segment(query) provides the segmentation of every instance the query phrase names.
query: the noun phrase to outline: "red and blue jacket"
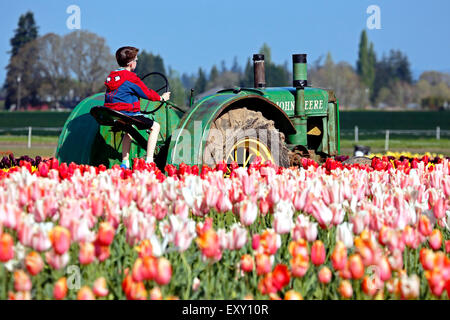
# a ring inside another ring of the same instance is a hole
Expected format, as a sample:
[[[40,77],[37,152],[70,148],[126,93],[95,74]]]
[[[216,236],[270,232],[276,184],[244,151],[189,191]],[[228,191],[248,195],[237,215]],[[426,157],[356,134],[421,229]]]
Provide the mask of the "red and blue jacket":
[[[104,83],[106,87],[105,100],[104,106],[117,111],[138,112],[140,111],[140,102],[139,98],[143,98],[152,101],[160,101],[160,95],[155,91],[148,88],[136,74],[125,69],[117,69],[109,74]]]

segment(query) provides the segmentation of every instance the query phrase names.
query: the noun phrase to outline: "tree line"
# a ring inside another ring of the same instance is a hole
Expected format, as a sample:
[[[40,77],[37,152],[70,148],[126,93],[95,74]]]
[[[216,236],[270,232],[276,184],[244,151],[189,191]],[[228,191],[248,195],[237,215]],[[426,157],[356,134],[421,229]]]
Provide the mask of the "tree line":
[[[104,38],[87,31],[77,31],[61,36],[51,33],[39,36],[33,13],[28,12],[19,18],[18,26],[11,41],[11,56],[7,69],[7,75],[2,93],[5,97],[5,108],[13,108],[46,104],[53,108],[72,108],[80,101],[90,95],[104,91],[104,79],[109,71],[117,67],[115,59]],[[334,90],[342,108],[359,108],[367,106],[392,106],[405,107],[412,104],[431,109],[441,108],[450,102],[450,74],[433,71],[422,72],[418,81],[413,80],[407,55],[397,50],[392,50],[380,58],[376,56],[373,43],[369,42],[365,29],[361,34],[358,52],[358,59],[355,67],[345,62],[334,62],[330,52],[324,58],[320,57],[308,63],[308,83],[314,87],[330,88]],[[200,67],[196,74],[180,74],[171,68],[167,68],[162,57],[143,50],[139,55],[139,62],[135,72],[141,77],[151,72],[159,72],[167,75],[173,100],[177,105],[185,105],[189,103],[191,89],[193,89],[197,98],[224,88],[237,87],[253,87],[253,65],[249,56],[245,66],[241,67],[235,57],[229,69],[223,60],[219,66],[213,65],[209,71]],[[292,86],[292,64],[278,64],[272,61],[271,50],[268,44],[263,44],[258,53],[263,53],[265,57],[266,83],[268,87]],[[161,78],[154,76],[143,80],[150,88],[157,89],[162,87],[164,83]]]

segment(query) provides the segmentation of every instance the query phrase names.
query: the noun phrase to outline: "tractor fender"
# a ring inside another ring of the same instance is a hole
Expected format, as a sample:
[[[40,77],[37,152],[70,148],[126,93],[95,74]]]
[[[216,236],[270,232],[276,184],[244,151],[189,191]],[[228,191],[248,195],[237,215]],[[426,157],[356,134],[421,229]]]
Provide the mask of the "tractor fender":
[[[104,103],[104,93],[98,93],[83,100],[76,106],[67,119],[59,138],[56,153],[56,158],[61,162],[65,162],[67,163],[74,162],[78,164],[91,164],[91,153],[97,133],[99,132],[99,126],[95,119],[89,113],[92,107],[97,106],[102,106]]]
[[[219,93],[219,94],[208,96],[204,98],[195,105],[190,112],[185,114],[181,120],[177,129],[173,132],[169,148],[167,160],[167,164],[171,164],[178,165],[183,162],[190,165],[202,165],[203,151],[208,137],[211,124],[221,115],[231,109],[244,107],[250,110],[259,111],[268,119],[274,121],[274,126],[286,136],[290,134],[296,134],[296,129],[286,113],[277,105],[265,97],[255,94],[242,93],[237,95],[232,93]]]

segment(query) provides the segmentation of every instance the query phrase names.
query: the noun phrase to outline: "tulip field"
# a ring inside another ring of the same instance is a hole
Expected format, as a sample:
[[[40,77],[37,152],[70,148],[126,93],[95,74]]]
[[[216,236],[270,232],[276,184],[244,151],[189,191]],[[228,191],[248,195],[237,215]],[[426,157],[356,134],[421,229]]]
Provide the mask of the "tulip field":
[[[320,164],[305,158],[301,167],[284,168],[257,160],[247,168],[221,163],[212,168],[184,165],[166,165],[164,172],[140,159],[134,159],[133,169],[111,168],[61,163],[55,159],[27,158],[16,159],[12,156],[3,158],[0,167],[0,299],[450,299],[450,159],[442,157],[373,157],[371,165],[345,164],[337,157]]]

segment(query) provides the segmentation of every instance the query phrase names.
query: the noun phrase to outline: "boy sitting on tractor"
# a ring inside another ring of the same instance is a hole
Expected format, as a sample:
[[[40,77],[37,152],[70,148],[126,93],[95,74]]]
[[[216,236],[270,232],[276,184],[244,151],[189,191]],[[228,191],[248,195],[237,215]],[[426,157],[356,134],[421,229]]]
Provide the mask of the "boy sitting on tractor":
[[[163,93],[161,96],[155,91],[148,88],[134,72],[137,64],[137,54],[139,49],[127,46],[119,48],[116,52],[116,60],[120,67],[109,74],[105,81],[106,90],[104,106],[120,112],[126,115],[147,123],[151,131],[147,145],[147,155],[146,162],[149,163],[153,162],[153,156],[160,128],[159,124],[153,120],[148,118],[140,112],[140,97],[152,101],[167,101],[170,97],[170,92]],[[131,145],[131,137],[128,133],[124,136],[122,148],[122,163],[121,167],[129,168],[129,153]]]

